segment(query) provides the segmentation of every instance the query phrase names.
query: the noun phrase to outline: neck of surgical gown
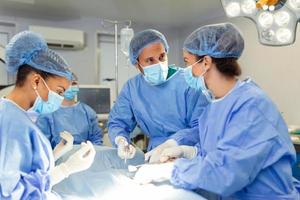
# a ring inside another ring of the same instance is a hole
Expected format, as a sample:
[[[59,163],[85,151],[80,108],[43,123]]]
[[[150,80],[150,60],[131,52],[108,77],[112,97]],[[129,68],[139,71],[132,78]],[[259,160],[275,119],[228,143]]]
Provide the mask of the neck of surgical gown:
[[[0,199],[47,199],[50,193],[51,189],[50,177],[49,173],[54,165],[54,160],[50,144],[47,139],[30,119],[24,110],[10,100],[0,99]]]
[[[113,144],[116,136],[122,136],[126,138],[130,141],[129,136],[137,124],[144,133],[149,137],[150,141],[149,140],[148,151],[162,143],[179,130],[190,128],[192,125],[198,118],[203,109],[208,103],[204,95],[189,87],[185,80],[183,70],[177,70],[167,81],[162,84],[154,86],[146,82],[141,74],[138,75],[126,82],[115,104],[110,113],[108,122],[109,136]]]
[[[230,197],[234,199],[299,199],[299,194],[296,188],[299,183],[292,176],[291,166],[295,163],[295,150],[289,136],[287,127],[280,113],[274,104],[266,94],[251,80],[239,82],[233,91],[222,100],[211,104],[207,107],[200,117],[198,122],[199,126],[198,132],[199,136],[199,141],[196,146],[198,150],[198,154],[196,158],[190,160],[186,159],[180,159],[176,162],[171,181],[175,185],[190,189],[194,189],[198,188],[213,192],[225,197]]]

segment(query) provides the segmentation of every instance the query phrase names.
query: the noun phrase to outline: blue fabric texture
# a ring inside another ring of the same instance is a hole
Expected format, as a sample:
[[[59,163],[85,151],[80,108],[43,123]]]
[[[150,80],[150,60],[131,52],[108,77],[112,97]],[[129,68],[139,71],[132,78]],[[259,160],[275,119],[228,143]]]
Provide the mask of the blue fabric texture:
[[[0,200],[13,199],[47,199],[47,194],[51,194],[51,187],[50,172],[54,165],[54,160],[52,150],[49,142],[47,139],[29,118],[26,112],[10,100],[1,99],[0,102],[0,177]]]
[[[103,133],[98,124],[98,119],[96,114],[94,110],[87,105],[80,102],[72,106],[64,106],[52,113],[43,115],[40,115],[36,123],[37,125],[49,140],[53,149],[61,140],[60,136],[60,132],[66,131],[72,134],[74,138],[74,144],[81,144],[81,142],[86,142],[87,140],[91,141],[95,145],[101,145],[102,141]]]
[[[193,159],[180,159],[176,161],[171,181],[174,185],[189,189],[196,189],[198,188],[218,194],[223,198],[228,197],[235,199],[299,199],[299,194],[296,188],[297,181],[293,180],[291,166],[296,162],[295,150],[289,136],[287,127],[280,113],[274,104],[260,88],[252,81],[249,79],[246,81],[238,82],[236,87],[230,94],[220,101],[212,103],[208,106],[200,117],[198,125],[199,142],[196,146],[198,149],[198,155]]]
[[[129,80],[124,86],[118,97],[116,102],[109,115],[108,127],[110,140],[115,145],[114,141],[116,136],[123,136],[130,142],[130,134],[138,124],[143,133],[145,133],[150,139],[148,147],[148,150],[150,150],[167,140],[171,136],[179,131],[178,140],[181,140],[183,135],[196,125],[199,116],[208,102],[201,92],[195,90],[189,87],[185,81],[183,70],[179,70],[165,82],[156,86],[149,85],[140,74]],[[175,135],[173,139],[177,139]]]
[[[203,56],[207,55],[216,58],[239,58],[244,50],[244,41],[243,37],[240,32],[236,26],[230,23],[225,23],[221,24],[217,24],[204,26],[197,29],[189,35],[186,39],[184,43],[184,49],[191,53],[199,56]]]

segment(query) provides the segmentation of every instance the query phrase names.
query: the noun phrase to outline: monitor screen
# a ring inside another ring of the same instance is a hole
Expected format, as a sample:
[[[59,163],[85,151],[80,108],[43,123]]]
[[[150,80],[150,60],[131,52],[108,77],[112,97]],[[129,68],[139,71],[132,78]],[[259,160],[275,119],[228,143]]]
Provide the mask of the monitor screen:
[[[111,104],[110,88],[84,88],[80,87],[80,90],[77,96],[77,100],[86,104],[90,106],[98,115],[101,114],[107,114],[110,112]]]

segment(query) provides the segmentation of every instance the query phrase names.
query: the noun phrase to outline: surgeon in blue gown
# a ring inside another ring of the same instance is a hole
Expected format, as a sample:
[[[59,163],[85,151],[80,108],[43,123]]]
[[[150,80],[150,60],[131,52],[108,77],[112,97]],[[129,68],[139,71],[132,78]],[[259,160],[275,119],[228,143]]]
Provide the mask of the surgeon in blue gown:
[[[12,92],[0,100],[0,200],[7,200],[52,199],[60,199],[59,196],[51,192],[52,186],[66,178],[71,174],[84,170],[90,167],[93,161],[95,154],[95,150],[90,142],[82,143],[78,151],[71,155],[66,162],[62,163],[58,166],[54,166],[54,158],[50,143],[37,126],[30,119],[26,111],[30,109],[38,113],[49,113],[58,109],[63,99],[64,91],[69,87],[72,74],[67,64],[62,57],[52,50],[48,49],[46,42],[40,35],[32,32],[24,31],[14,36],[10,41],[6,48],[6,68],[8,72],[17,72],[16,85]],[[64,150],[63,145],[59,150]]]
[[[98,120],[97,116],[95,112],[92,108],[85,104],[80,102],[76,102],[75,98],[78,92],[79,92],[78,79],[74,73],[73,75],[74,79],[71,86],[65,91],[64,96],[64,100],[61,107],[57,111],[48,114],[40,115],[36,123],[36,124],[50,141],[53,149],[61,140],[60,133],[64,131],[69,132],[73,137],[73,144],[79,144],[88,140],[95,145],[102,145],[102,139],[103,135],[101,130],[98,124]]]
[[[262,200],[268,199],[277,200],[281,199],[290,200],[300,199],[299,191],[299,182],[292,177],[292,166],[296,160],[295,150],[289,136],[287,126],[276,106],[263,90],[252,79],[239,80],[238,77],[241,73],[241,69],[237,61],[244,49],[244,40],[239,30],[232,24],[227,23],[204,26],[194,31],[184,42],[184,59],[187,66],[186,73],[186,79],[188,84],[205,94],[211,103],[204,111],[199,118],[198,130],[184,138],[177,140],[178,146],[163,149],[159,160],[166,163],[143,167],[136,174],[136,180],[151,181],[166,179],[170,180],[173,185],[188,189],[200,189],[217,194],[220,199],[241,199]],[[199,141],[195,146],[186,145],[192,138]],[[175,158],[180,158],[174,162],[168,162]],[[196,155],[193,157],[185,157],[192,154]]]
[[[130,143],[130,134],[138,124],[142,132],[149,137],[148,151],[152,149],[169,139],[174,133],[179,132],[184,135],[189,134],[188,131],[196,122],[203,109],[208,103],[204,95],[189,87],[185,80],[183,71],[177,67],[168,65],[168,55],[169,47],[164,35],[155,30],[149,29],[136,34],[130,44],[130,62],[141,72],[126,82],[115,104],[110,113],[108,124],[109,136],[112,143],[118,147],[118,155],[122,158],[133,158],[136,149]],[[176,142],[172,139],[171,146]]]

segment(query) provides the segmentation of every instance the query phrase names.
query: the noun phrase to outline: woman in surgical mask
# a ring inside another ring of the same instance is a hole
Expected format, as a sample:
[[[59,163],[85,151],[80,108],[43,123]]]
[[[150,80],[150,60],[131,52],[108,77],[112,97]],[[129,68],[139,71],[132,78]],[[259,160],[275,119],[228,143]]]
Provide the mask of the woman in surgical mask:
[[[238,76],[242,73],[237,60],[244,50],[244,40],[239,30],[232,24],[227,23],[205,26],[197,29],[185,40],[183,54],[186,65],[185,76],[188,84],[204,94],[210,103],[199,118],[198,131],[186,137],[199,140],[195,146],[191,146],[183,141],[178,141],[178,146],[164,149],[160,155],[160,161],[168,163],[144,166],[137,173],[135,179],[140,182],[148,182],[160,180],[170,180],[173,185],[192,190],[197,189],[216,194],[222,199],[254,199],[258,200],[269,199],[299,199],[299,183],[292,175],[292,166],[296,160],[295,150],[289,136],[287,126],[276,106],[263,90],[251,79],[240,80]],[[179,158],[174,162],[167,162]]]
[[[55,167],[54,162],[53,154],[50,143],[37,126],[29,118],[26,111],[30,110],[42,114],[53,112],[59,108],[63,100],[64,91],[69,87],[72,75],[65,61],[55,52],[49,49],[44,39],[36,33],[25,31],[14,36],[10,41],[6,48],[6,68],[8,72],[17,72],[16,85],[12,92],[0,100],[0,199],[58,199],[60,197],[51,192],[51,187],[73,173],[87,169],[92,164],[95,154],[95,150],[90,142],[82,143],[80,150],[71,155],[67,161]]]
[[[202,93],[198,92],[192,88],[186,83],[183,71],[174,66],[169,66],[168,59],[169,46],[164,35],[155,30],[150,29],[137,33],[131,41],[129,50],[131,63],[138,69],[140,73],[126,82],[115,104],[110,113],[108,124],[109,136],[112,144],[118,148],[118,155],[123,159],[129,159],[134,157],[135,153],[135,149],[130,143],[130,134],[138,124],[141,131],[149,137],[148,151],[168,140],[167,146],[172,146],[176,144],[176,139],[179,139],[190,132],[197,119],[208,102]],[[153,162],[159,159],[157,152],[150,152],[146,154],[146,160]]]
[[[102,145],[102,131],[98,124],[98,120],[97,116],[95,112],[92,108],[85,104],[81,102],[76,102],[75,98],[79,91],[78,79],[74,73],[73,75],[74,80],[73,80],[71,85],[64,93],[64,100],[60,108],[56,111],[51,113],[40,115],[36,123],[37,125],[51,142],[52,148],[55,148],[61,141],[61,137],[64,137],[65,133],[66,132],[70,133],[70,140],[75,144],[79,144],[82,142],[89,141],[95,145]]]

